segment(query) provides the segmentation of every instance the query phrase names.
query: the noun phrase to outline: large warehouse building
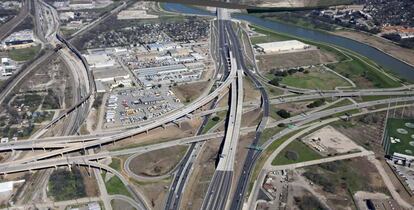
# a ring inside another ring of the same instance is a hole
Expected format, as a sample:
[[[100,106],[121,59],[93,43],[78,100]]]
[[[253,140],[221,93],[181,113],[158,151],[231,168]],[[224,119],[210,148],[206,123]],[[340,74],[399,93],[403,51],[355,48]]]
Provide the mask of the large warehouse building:
[[[310,45],[308,45],[302,42],[295,40],[287,40],[289,41],[285,41],[271,42],[267,43],[257,44],[257,47],[258,51],[261,51],[265,53],[270,53],[285,52],[297,50],[301,50],[305,49],[310,48]]]

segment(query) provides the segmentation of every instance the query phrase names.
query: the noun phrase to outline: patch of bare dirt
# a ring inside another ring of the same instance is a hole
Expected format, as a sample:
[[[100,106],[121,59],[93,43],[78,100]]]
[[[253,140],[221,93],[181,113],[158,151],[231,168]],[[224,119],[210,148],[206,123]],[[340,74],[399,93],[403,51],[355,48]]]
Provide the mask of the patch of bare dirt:
[[[337,61],[335,55],[327,52],[323,52],[320,50],[307,50],[309,51],[294,52],[290,53],[276,54],[270,54],[257,56],[259,67],[263,72],[268,72],[274,69],[284,69],[296,67],[314,65],[334,62]]]
[[[185,146],[175,146],[173,147],[167,148],[145,153],[134,158],[132,160],[130,163],[130,168],[135,174],[143,176],[160,176],[165,174],[172,170],[180,161],[184,155],[186,151],[187,147]]]

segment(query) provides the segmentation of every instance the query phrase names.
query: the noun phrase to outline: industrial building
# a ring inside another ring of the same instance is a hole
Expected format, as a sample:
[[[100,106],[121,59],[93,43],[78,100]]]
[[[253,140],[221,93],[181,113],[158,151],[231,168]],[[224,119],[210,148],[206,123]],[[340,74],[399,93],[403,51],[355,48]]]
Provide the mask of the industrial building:
[[[117,87],[127,87],[131,86],[132,82],[130,77],[130,73],[121,66],[108,52],[115,53],[122,53],[127,50],[123,48],[111,48],[107,50],[103,49],[88,50],[89,54],[84,55],[87,62],[93,73],[96,87],[98,92],[102,93],[113,89]]]
[[[111,67],[115,65],[115,61],[109,56],[104,52],[102,50],[102,52],[91,54],[84,55],[85,58],[91,69],[92,68],[100,68]]]
[[[15,32],[10,35],[4,40],[2,44],[4,49],[17,49],[30,47],[34,45],[35,45],[35,41],[33,33],[33,31],[28,29],[29,30],[24,30],[16,32]]]
[[[267,43],[257,44],[256,47],[258,51],[266,53],[276,53],[293,51],[298,50],[302,50],[310,48],[311,46],[299,41],[295,40],[288,40],[286,41],[271,42]]]
[[[175,49],[180,48],[181,48],[181,46],[173,42],[166,42],[162,43],[152,43],[147,45],[147,49],[150,51],[157,51],[161,52]]]
[[[204,65],[201,63],[195,64],[189,64],[189,66],[182,64],[164,66],[158,67],[154,67],[138,69],[134,70],[136,76],[143,85],[148,88],[157,85],[167,85],[175,83],[191,82],[200,79],[204,68]]]
[[[16,71],[17,67],[15,61],[12,60],[8,58],[1,58],[0,69],[1,76],[10,76]]]

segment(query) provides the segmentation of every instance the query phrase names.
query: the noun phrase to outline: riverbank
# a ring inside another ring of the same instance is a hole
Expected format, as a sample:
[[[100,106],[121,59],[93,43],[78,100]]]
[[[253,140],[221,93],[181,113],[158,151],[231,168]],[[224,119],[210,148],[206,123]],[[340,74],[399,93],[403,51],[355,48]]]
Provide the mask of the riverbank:
[[[327,32],[340,36],[355,40],[374,47],[386,53],[407,63],[413,66],[414,66],[414,50],[406,48],[399,46],[391,41],[378,37],[374,35],[371,35],[361,32],[346,30],[340,30],[332,32],[327,31]]]

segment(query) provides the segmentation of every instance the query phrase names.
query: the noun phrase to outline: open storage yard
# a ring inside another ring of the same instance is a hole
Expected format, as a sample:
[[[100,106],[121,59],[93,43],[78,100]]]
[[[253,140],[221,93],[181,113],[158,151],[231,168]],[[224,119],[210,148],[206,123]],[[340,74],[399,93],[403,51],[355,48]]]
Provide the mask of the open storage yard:
[[[350,152],[360,151],[363,149],[353,142],[353,141],[343,134],[339,132],[331,126],[326,126],[306,136],[302,139],[304,143],[310,146],[325,156],[331,154],[342,154]]]

